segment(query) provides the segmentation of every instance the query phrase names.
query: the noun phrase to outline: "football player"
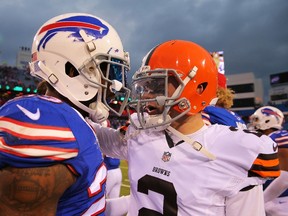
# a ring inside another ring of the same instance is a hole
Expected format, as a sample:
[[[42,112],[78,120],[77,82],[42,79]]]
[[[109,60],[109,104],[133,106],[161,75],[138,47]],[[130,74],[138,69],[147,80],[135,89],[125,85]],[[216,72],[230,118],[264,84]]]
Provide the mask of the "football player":
[[[245,122],[235,113],[229,109],[233,106],[234,92],[231,88],[227,88],[225,75],[218,71],[218,80],[217,97],[218,99],[216,105],[210,105],[206,107],[202,112],[202,116],[203,120],[206,125],[217,124],[225,125],[235,127],[239,129],[247,129]],[[259,215],[265,215],[264,208],[263,193],[263,189],[262,185],[258,185],[253,187],[248,190],[242,190],[234,196],[230,197],[226,202],[230,207],[226,211],[227,215],[234,214],[229,211],[229,209],[235,209],[233,208],[239,209],[238,214],[241,215],[250,215],[251,213],[250,209],[245,207],[246,204],[250,202],[254,204],[255,208],[252,214]]]
[[[105,186],[107,170],[103,162],[103,158],[94,132],[83,118],[88,116],[94,121],[99,123],[106,120],[110,111],[120,115],[128,99],[130,91],[125,87],[126,72],[129,68],[129,54],[123,50],[122,43],[115,29],[106,21],[93,15],[81,13],[70,13],[57,16],[44,23],[37,32],[34,38],[32,46],[32,60],[30,64],[31,74],[46,81],[47,88],[38,95],[31,95],[13,99],[1,107],[0,114],[0,215],[104,215],[105,207]],[[109,105],[108,96],[120,91],[125,98],[119,110],[114,110]],[[45,91],[46,95],[39,95]]]
[[[252,215],[263,215],[264,209],[260,212],[257,205],[248,200],[245,205],[231,207],[226,201],[241,191],[248,190],[255,186],[263,184],[267,178],[275,178],[280,174],[277,154],[277,150],[273,146],[277,145],[267,136],[223,125],[216,125],[206,126],[202,119],[201,113],[206,106],[216,103],[217,77],[218,72],[215,63],[209,53],[204,48],[193,42],[180,40],[170,40],[158,45],[150,50],[143,60],[142,65],[132,78],[132,95],[127,114],[131,108],[137,112],[128,117],[131,123],[124,137],[122,137],[120,132],[112,129],[102,127],[98,124],[94,124],[99,142],[104,153],[117,158],[126,159],[129,165],[130,195],[129,215],[163,215],[167,216],[186,215],[224,215],[241,215],[242,208],[247,208]],[[256,198],[264,200],[262,196]]]
[[[278,152],[280,164],[281,174],[278,178],[272,181],[268,180],[264,185],[264,197],[266,213],[267,216],[286,216],[288,211],[288,131],[283,128],[284,119],[284,115],[281,110],[275,107],[271,106],[263,106],[255,111],[253,115],[250,118],[250,123],[249,128],[256,130],[272,138],[278,145]]]

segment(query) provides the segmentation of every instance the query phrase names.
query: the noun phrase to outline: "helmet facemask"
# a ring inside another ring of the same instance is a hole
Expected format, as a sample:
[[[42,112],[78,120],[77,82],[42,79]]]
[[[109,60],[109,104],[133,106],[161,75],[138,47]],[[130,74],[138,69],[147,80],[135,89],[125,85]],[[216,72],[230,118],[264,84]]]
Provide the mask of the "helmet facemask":
[[[118,116],[120,116],[124,110],[128,101],[130,94],[130,90],[126,87],[127,83],[127,78],[126,74],[129,69],[129,65],[127,61],[118,57],[113,56],[105,54],[97,54],[92,58],[83,64],[83,65],[79,70],[82,75],[86,78],[90,85],[95,87],[99,89],[98,94],[97,100],[92,103],[89,107],[93,109],[96,107],[96,104],[101,104],[102,108],[106,107],[112,112]],[[111,107],[111,102],[115,100],[119,93],[124,99],[120,106],[115,107]],[[90,76],[95,70],[99,72],[100,77],[100,81],[94,83]]]
[[[166,128],[174,121],[185,115],[191,108],[189,102],[184,98],[179,99],[184,87],[184,84],[179,76],[175,70],[163,70],[159,69],[155,70],[148,70],[145,67],[144,70],[135,73],[132,79],[132,90],[131,95],[132,99],[129,103],[128,109],[133,109],[137,111],[137,117],[130,116],[131,124],[135,127],[139,129],[147,129],[152,128],[158,130],[162,130]],[[184,102],[189,105],[180,113],[176,115],[171,116],[171,108],[175,106],[179,106]],[[173,93],[169,92],[169,88],[171,88],[172,82],[175,90]],[[130,110],[127,111],[130,113]]]

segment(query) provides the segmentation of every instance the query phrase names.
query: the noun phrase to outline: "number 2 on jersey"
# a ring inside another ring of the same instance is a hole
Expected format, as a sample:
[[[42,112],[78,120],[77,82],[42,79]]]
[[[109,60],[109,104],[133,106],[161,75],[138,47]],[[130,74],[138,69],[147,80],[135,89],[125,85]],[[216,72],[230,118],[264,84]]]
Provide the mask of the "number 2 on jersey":
[[[148,195],[148,191],[150,190],[158,193],[163,195],[164,196],[163,207],[163,214],[154,210],[150,209],[148,209],[144,207],[139,210],[138,216],[148,216],[146,215],[153,216],[177,216],[178,209],[177,202],[177,194],[173,184],[172,183],[156,177],[148,175],[144,175],[141,179],[138,180],[138,192],[140,192]]]

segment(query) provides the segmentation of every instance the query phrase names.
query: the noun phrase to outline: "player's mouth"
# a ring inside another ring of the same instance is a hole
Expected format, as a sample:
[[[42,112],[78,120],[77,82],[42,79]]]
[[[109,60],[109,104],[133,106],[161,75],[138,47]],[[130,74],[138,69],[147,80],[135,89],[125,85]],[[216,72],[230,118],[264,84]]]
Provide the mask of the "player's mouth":
[[[156,107],[152,105],[149,105],[145,106],[145,112],[146,112],[150,115],[155,115],[160,113],[160,110]]]

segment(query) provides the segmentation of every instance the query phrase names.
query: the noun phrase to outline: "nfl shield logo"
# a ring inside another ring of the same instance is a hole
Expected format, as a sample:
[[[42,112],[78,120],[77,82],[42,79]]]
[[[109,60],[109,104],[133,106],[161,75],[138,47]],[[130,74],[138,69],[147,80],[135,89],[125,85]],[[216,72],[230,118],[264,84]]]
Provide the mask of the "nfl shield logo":
[[[162,156],[162,160],[165,162],[168,162],[170,159],[172,154],[169,152],[164,152]]]

